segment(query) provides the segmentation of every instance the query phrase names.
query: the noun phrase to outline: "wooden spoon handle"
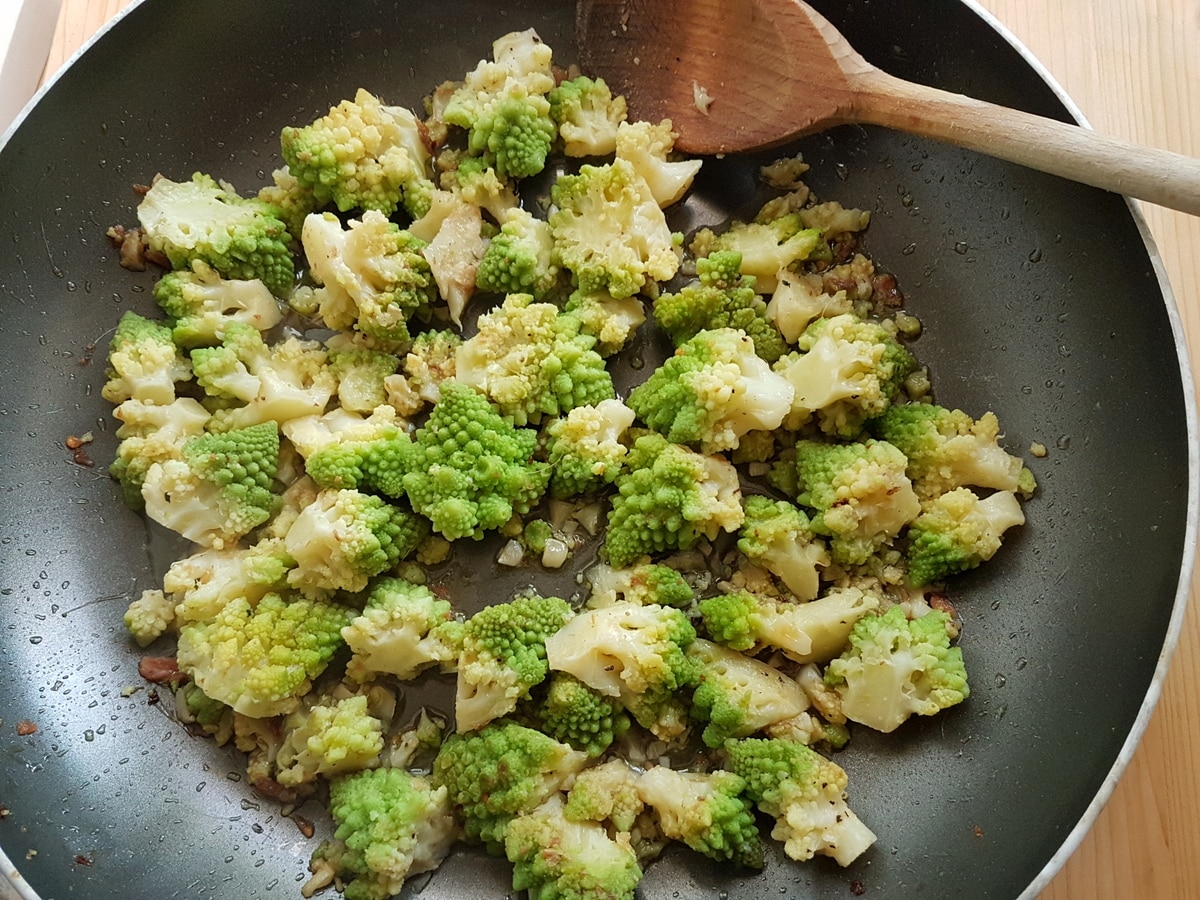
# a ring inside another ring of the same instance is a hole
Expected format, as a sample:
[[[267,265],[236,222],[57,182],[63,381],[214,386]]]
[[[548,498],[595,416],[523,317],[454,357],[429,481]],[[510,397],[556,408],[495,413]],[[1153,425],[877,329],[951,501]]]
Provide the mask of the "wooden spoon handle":
[[[1200,160],[1163,150],[1145,147],[1082,128],[895,78],[872,68],[850,76],[855,95],[854,108],[846,119],[888,127],[941,140],[1022,165],[1194,215],[1200,215]]]

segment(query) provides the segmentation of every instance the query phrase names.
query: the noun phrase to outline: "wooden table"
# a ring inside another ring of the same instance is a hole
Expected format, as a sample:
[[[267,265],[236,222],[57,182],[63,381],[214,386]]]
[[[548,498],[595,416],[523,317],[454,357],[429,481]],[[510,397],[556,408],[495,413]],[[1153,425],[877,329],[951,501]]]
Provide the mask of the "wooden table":
[[[982,0],[982,5],[1021,39],[1074,99],[1097,131],[1200,157],[1200,0]],[[1131,764],[1088,836],[1042,895],[1043,900],[1174,900],[1200,896],[1200,665],[1200,611],[1193,600],[1161,701]],[[1200,354],[1200,220],[1147,205],[1145,212],[1178,301],[1190,346]],[[53,72],[101,25],[128,4],[129,0],[65,0],[46,72]]]

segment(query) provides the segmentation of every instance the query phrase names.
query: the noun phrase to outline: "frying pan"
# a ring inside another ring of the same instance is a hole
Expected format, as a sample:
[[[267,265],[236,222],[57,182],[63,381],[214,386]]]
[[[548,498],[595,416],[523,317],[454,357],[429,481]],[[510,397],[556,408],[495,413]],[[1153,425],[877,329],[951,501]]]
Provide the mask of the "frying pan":
[[[152,0],[130,8],[49,90],[0,149],[0,386],[0,574],[0,806],[0,860],[13,882],[0,896],[118,898],[298,896],[309,854],[327,826],[315,804],[299,812],[318,824],[312,840],[244,783],[240,755],[187,735],[138,679],[136,652],[119,621],[126,602],[157,581],[181,547],[125,508],[104,469],[116,448],[110,409],[100,398],[107,336],[125,308],[153,315],[152,274],[123,271],[103,235],[109,224],[133,222],[133,183],[204,170],[253,191],[277,164],[279,128],[311,120],[359,86],[414,107],[430,85],[465,72],[503,32],[534,25],[564,62],[573,55],[572,6],[523,0],[442,2]],[[879,898],[1007,898],[1037,894],[1086,830],[1140,737],[1178,631],[1195,544],[1197,489],[1192,389],[1175,308],[1140,219],[1119,197],[889,131],[837,129],[800,143],[817,194],[873,210],[867,251],[895,275],[926,330],[914,350],[931,369],[939,401],[976,412],[995,410],[1015,453],[1041,441],[1050,453],[1031,462],[1041,485],[1022,528],[990,565],[954,583],[973,693],[965,705],[886,736],[859,730],[838,760],[850,774],[851,804],[881,840],[849,870],[822,859],[800,866],[773,854],[761,875],[731,873],[685,851],[671,851],[646,874],[640,897],[843,898],[855,881]],[[1068,120],[1072,109],[1032,64],[971,5],[954,0],[816,0],[815,4],[870,61],[901,77]],[[707,163],[694,197],[676,214],[677,228],[718,220],[746,204],[758,158]],[[508,864],[462,848],[424,885],[422,898],[508,897]],[[454,577],[476,592],[515,587],[462,563]],[[63,439],[92,431],[91,468],[74,460]],[[36,734],[17,736],[21,721],[36,723]]]

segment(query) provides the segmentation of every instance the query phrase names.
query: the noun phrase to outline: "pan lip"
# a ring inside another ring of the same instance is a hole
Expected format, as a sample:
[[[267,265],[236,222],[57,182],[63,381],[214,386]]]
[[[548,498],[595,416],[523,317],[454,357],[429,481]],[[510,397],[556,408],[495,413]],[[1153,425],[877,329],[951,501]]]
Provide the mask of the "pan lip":
[[[1016,900],[1033,900],[1047,887],[1084,840],[1104,808],[1136,752],[1160,700],[1168,671],[1179,642],[1192,586],[1200,524],[1200,435],[1198,430],[1196,386],[1178,304],[1156,242],[1138,202],[1126,197],[1125,203],[1148,254],[1169,323],[1180,373],[1187,441],[1187,509],[1180,568],[1172,612],[1151,681],[1120,751],[1085,811],[1052,856]],[[1070,116],[1080,127],[1092,128],[1085,114],[1046,67],[1008,27],[976,0],[958,0],[1012,48],[1051,91]],[[62,63],[57,72],[47,79],[0,135],[1,152],[43,96],[65,76],[81,56],[148,0],[133,0],[114,15]],[[25,879],[16,865],[0,845],[0,900],[44,900]]]
[[[1085,811],[1059,847],[1017,900],[1033,900],[1044,890],[1082,843],[1111,796],[1138,748],[1160,699],[1167,673],[1179,642],[1191,591],[1200,525],[1200,449],[1197,436],[1197,403],[1194,378],[1177,300],[1169,282],[1162,258],[1143,212],[1135,200],[1125,197],[1125,202],[1148,253],[1162,297],[1173,337],[1184,399],[1188,460],[1187,512],[1183,552],[1173,610],[1149,687],[1117,757]],[[1039,59],[992,13],[975,0],[960,0],[964,5],[980,18],[1014,49],[1055,95],[1069,114],[1081,127],[1092,128],[1084,113]]]

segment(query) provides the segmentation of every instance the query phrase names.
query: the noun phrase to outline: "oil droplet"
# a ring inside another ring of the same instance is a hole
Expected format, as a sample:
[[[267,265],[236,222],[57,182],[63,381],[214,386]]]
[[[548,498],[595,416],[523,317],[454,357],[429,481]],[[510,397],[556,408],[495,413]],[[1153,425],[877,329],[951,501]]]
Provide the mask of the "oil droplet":
[[[44,637],[35,635],[30,637],[29,640],[30,643],[36,645],[42,643]]]
[[[1067,450],[1070,448],[1071,440],[1070,436],[1065,434],[1058,437],[1055,443],[1056,447],[1061,450]]]
[[[954,252],[960,255],[965,255],[968,251],[968,244],[964,241],[959,241],[954,246]]]
[[[1001,673],[997,673],[994,680],[997,687],[1005,687],[1007,679],[1005,675]]]
[[[84,731],[84,738],[86,742],[93,742],[95,737],[94,731],[90,729]]]
[[[1033,263],[1037,263],[1041,261],[1043,255],[1041,249],[1034,249],[1028,256],[1029,262]]]
[[[911,255],[916,251],[917,247],[916,243],[911,243],[902,248],[902,255],[906,256]]]
[[[848,179],[849,173],[847,166],[841,163],[837,163],[835,166],[835,172],[838,179],[845,182]]]
[[[1023,657],[1017,659],[1015,664],[1015,668],[1019,671],[1024,669],[1027,665],[1027,659]]]

